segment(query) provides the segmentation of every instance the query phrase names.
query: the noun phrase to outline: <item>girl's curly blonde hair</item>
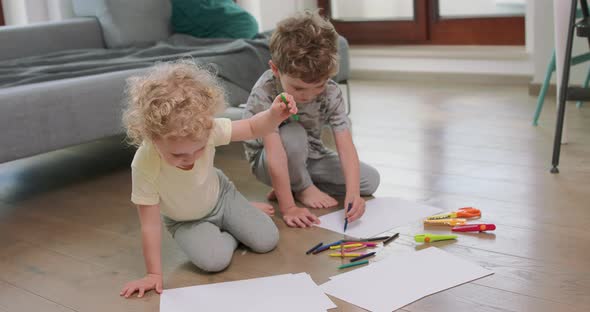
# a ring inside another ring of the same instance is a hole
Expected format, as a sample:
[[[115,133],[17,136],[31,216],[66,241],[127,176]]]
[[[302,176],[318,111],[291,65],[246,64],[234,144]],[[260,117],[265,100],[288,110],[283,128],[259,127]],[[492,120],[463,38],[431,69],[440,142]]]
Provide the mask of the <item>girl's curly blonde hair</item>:
[[[127,80],[127,107],[123,115],[123,122],[127,130],[127,136],[130,144],[138,146],[146,139],[151,140],[168,137],[187,137],[194,140],[201,140],[207,138],[213,125],[213,117],[225,107],[225,94],[214,74],[189,60],[180,60],[182,61],[158,63],[142,75],[132,77]]]

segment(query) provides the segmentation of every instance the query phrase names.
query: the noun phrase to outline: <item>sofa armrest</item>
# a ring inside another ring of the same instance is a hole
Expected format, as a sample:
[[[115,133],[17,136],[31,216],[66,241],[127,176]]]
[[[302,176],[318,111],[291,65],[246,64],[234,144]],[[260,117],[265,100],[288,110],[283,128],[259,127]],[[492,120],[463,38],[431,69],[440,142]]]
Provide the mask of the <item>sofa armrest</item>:
[[[73,49],[104,48],[102,33],[99,23],[95,18],[75,18],[57,22],[53,22],[41,23],[23,26],[8,26],[0,27],[0,40],[2,47],[0,50],[0,61],[22,57],[37,55],[66,50]]]

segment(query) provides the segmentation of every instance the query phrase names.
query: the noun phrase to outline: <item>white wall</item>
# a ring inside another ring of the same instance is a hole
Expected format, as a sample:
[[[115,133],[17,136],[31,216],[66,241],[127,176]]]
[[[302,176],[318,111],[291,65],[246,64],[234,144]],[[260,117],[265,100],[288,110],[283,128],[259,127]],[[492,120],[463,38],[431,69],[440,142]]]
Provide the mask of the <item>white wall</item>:
[[[35,23],[47,21],[49,20],[48,9],[48,2],[45,0],[24,0],[26,7],[27,22],[30,24]]]
[[[62,20],[74,16],[72,6],[71,0],[2,0],[6,24],[7,25],[22,25],[48,21]]]
[[[48,14],[49,20],[61,20],[73,17],[75,16],[73,9],[72,0],[48,0]]]
[[[533,27],[534,31],[533,40],[534,45],[533,49],[534,57],[533,55],[534,69],[533,83],[542,83],[545,75],[546,68],[550,59],[554,46],[553,13],[553,0],[536,0],[534,4],[533,13]]]
[[[259,31],[262,31],[261,22],[261,14],[260,1],[258,0],[237,0],[237,4],[248,12],[255,18],[258,23],[259,29]]]
[[[535,7],[535,1],[531,0],[526,1],[525,24],[525,42],[526,52],[532,56],[534,52],[534,37],[535,31],[534,33]]]

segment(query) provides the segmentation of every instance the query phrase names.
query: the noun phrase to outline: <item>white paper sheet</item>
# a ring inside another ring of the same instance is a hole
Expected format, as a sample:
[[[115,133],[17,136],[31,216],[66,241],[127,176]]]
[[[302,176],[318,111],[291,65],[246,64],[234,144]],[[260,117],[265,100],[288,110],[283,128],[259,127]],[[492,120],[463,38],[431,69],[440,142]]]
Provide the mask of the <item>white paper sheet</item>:
[[[330,309],[337,308],[337,307],[331,300],[323,291],[313,280],[309,274],[305,273],[300,273],[298,274],[294,274],[293,277],[299,279],[297,284],[292,285],[299,291],[299,295],[310,299],[314,298],[313,304],[321,307],[326,310]]]
[[[291,312],[306,311],[323,311],[337,307],[313,281],[306,272],[299,274],[288,274],[245,280],[203,285],[165,290],[160,298],[160,312],[225,311],[287,311]]]
[[[387,231],[397,227],[403,226],[416,221],[421,220],[429,216],[442,212],[441,209],[423,204],[390,197],[382,197],[366,201],[366,211],[362,218],[348,224],[346,235],[358,238],[368,238]],[[320,217],[321,224],[317,226],[339,233],[344,234],[343,230],[344,224],[344,210],[340,210]]]
[[[355,305],[374,312],[385,312],[396,310],[424,297],[488,275],[494,274],[493,272],[434,247],[411,253],[406,253],[398,256],[393,255],[388,258],[360,269],[339,275],[320,287],[327,293]]]

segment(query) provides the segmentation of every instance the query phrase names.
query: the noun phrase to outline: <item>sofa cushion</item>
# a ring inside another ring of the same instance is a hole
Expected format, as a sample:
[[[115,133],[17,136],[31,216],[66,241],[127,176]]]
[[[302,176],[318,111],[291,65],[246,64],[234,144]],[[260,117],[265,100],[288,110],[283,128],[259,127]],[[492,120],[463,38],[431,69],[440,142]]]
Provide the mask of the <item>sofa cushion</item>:
[[[175,33],[182,33],[201,38],[238,38],[251,39],[255,37],[258,32],[258,25],[254,17],[235,3],[233,0],[172,0],[172,24]]]
[[[125,93],[126,81],[130,76],[144,73],[145,69],[134,69],[68,79],[64,79],[14,87],[0,90],[0,123],[3,127],[0,136],[0,163],[98,139],[124,133],[124,129],[121,122],[123,108],[125,107]],[[229,83],[223,82],[228,92],[228,100],[237,103],[245,102],[249,92]],[[220,116],[235,120],[241,118],[242,108],[228,106]]]
[[[56,21],[17,26],[0,27],[0,43],[14,43],[12,44],[1,44],[0,53],[0,62],[5,60],[14,59],[62,51],[77,49],[104,49],[103,37],[99,24],[95,18],[73,18],[60,21]]]
[[[160,40],[168,38],[171,34],[171,26],[170,22],[171,12],[171,5],[170,0],[73,0],[74,7],[74,11],[77,16],[94,16],[98,18],[103,32],[105,43],[108,48],[137,47],[143,47],[151,45]]]

